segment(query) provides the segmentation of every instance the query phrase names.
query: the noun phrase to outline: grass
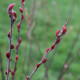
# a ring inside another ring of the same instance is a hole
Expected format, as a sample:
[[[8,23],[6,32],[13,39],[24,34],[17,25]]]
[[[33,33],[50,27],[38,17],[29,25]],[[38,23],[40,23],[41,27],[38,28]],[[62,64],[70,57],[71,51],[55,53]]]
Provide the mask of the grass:
[[[36,7],[35,14],[35,27],[33,32],[37,37],[38,35],[40,46],[41,44],[41,51],[42,51],[44,55],[44,53],[46,49],[47,48],[51,46],[51,45],[55,40],[55,33],[57,29],[62,27],[63,26],[59,26],[56,14],[54,5],[52,4],[52,0],[47,0],[48,6],[46,6],[45,13],[43,11],[44,9],[41,4],[40,7],[37,9]],[[53,62],[50,66],[49,73],[49,80],[57,80],[59,74],[63,64],[64,64],[65,59],[69,51],[73,41],[76,36],[78,30],[80,26],[80,12],[78,7],[80,7],[80,1],[78,0],[75,5],[74,8],[71,19],[70,20],[69,24],[67,29],[69,30],[69,28],[72,24],[73,28],[67,35],[63,36],[62,40],[58,49],[55,54]],[[7,12],[7,8],[10,3],[16,3],[16,6],[14,8],[18,15],[17,20],[14,25],[13,32],[13,39],[12,41],[15,45],[17,42],[17,31],[16,26],[20,18],[20,14],[18,8],[19,8],[21,4],[20,5],[20,0],[15,0],[17,1],[11,0],[3,0],[1,1],[0,2],[0,49],[2,53],[3,61],[4,70],[6,70],[8,60],[7,62],[7,60],[5,54],[8,50],[9,42],[7,36],[8,31],[9,33],[10,26],[10,19],[8,17]],[[26,25],[25,19],[22,25],[21,30],[22,43],[19,50],[19,60],[17,65],[18,67],[18,69],[16,73],[16,79],[19,80],[20,80],[21,73],[22,67],[23,56],[24,54],[26,37],[27,23]],[[57,6],[60,14],[61,20],[61,25],[64,25],[66,19],[70,10],[71,6],[73,0],[56,0]],[[79,60],[80,54],[75,61],[70,67],[66,74],[63,76],[67,79],[64,80],[77,80],[79,77],[80,67],[79,69],[80,64]],[[29,75],[37,63],[38,62],[40,61],[40,55],[36,45],[34,37],[33,38],[32,46],[31,61],[30,70]],[[42,80],[44,76],[44,73],[45,71],[43,66],[43,64],[35,74],[32,79],[35,80]],[[26,4],[25,7],[28,7],[28,10],[30,14],[31,2],[32,1],[26,0],[26,1]],[[13,69],[14,60],[15,56],[15,50],[13,50],[12,55],[12,61],[11,68]],[[47,40],[45,42],[45,36],[44,31],[45,33],[44,26],[44,19],[46,24],[47,30],[46,29],[47,33],[46,31],[47,36]],[[75,53],[79,46],[80,42],[80,36],[79,39],[76,45],[74,51],[73,49],[73,53]],[[27,43],[28,48],[26,49],[27,55],[29,52],[30,42]],[[50,54],[48,56],[48,61],[52,55],[52,52],[50,52]],[[27,60],[26,58],[26,62],[25,73],[27,69]],[[47,13],[47,8],[48,10],[49,8],[50,13]],[[70,72],[72,75],[72,77],[69,77]],[[26,74],[24,74],[24,79],[26,78]],[[34,59],[35,57],[34,55],[36,55],[36,60]],[[1,78],[1,72],[0,74],[0,80]],[[41,1],[40,1],[41,3],[43,2]],[[46,43],[46,47],[45,45]]]

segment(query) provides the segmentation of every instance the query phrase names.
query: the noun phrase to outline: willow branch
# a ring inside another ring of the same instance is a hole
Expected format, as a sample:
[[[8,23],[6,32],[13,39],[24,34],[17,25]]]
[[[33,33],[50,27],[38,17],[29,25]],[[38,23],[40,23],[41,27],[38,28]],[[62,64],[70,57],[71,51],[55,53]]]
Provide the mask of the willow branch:
[[[61,36],[63,36],[64,35],[66,31],[66,27],[68,23],[68,20],[65,25],[64,24],[63,29],[59,35],[60,30],[57,30],[56,35],[56,40],[52,46],[46,50],[46,51],[43,57],[39,63],[37,65],[30,75],[31,76],[27,76],[26,80],[29,80],[34,74],[37,70],[41,64],[45,63],[47,59],[46,58],[46,57],[53,48],[54,50],[55,45],[57,45],[60,41]]]

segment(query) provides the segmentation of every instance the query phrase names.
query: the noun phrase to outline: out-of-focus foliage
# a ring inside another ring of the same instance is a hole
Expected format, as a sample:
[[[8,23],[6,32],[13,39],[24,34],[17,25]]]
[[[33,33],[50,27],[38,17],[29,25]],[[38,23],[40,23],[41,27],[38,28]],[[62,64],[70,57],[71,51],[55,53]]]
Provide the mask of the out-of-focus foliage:
[[[33,34],[38,37],[38,41],[41,47],[42,54],[40,54],[38,48],[36,44],[35,38],[33,35],[32,40],[32,47],[31,52],[29,52],[31,42],[28,40],[28,37],[26,41],[26,39],[28,26],[27,25],[25,19],[24,20],[21,28],[21,32],[22,42],[19,51],[19,60],[17,66],[18,68],[16,74],[17,78],[15,79],[20,80],[21,73],[22,67],[23,58],[25,53],[25,48],[27,45],[26,51],[27,57],[30,53],[31,58],[30,61],[29,73],[27,74],[29,75],[36,65],[41,59],[41,55],[44,55],[46,49],[51,46],[53,42],[54,42],[56,37],[55,34],[57,29],[61,29],[61,28],[65,23],[67,16],[68,18],[69,11],[70,11],[73,0],[55,0],[56,2],[57,8],[59,13],[58,13],[60,17],[60,25],[56,12],[54,0],[46,0],[46,4],[44,1],[45,0],[34,0],[35,2],[35,26],[33,30]],[[76,1],[69,24],[67,28],[67,32],[65,36],[63,36],[62,40],[58,46],[59,46],[57,50],[53,60],[52,63],[49,68],[50,68],[48,72],[49,80],[57,80],[60,73],[62,67],[69,51],[72,44],[77,34],[78,30],[80,26],[80,1],[78,0],[76,0]],[[3,61],[4,70],[6,70],[8,60],[6,58],[5,53],[9,50],[8,45],[9,47],[9,41],[7,35],[8,31],[9,33],[10,25],[10,20],[7,14],[7,8],[10,3],[16,3],[16,4],[14,8],[17,13],[17,20],[14,25],[13,30],[13,38],[12,42],[13,42],[15,46],[17,42],[17,28],[16,26],[18,22],[20,19],[20,14],[19,10],[20,4],[21,6],[20,0],[1,0],[0,3],[0,49],[2,53]],[[70,67],[66,74],[64,76],[65,80],[78,80],[80,75],[80,53],[74,62]],[[32,79],[33,80],[42,80],[44,76],[45,71],[44,66],[45,65],[42,65],[35,74]],[[25,8],[27,7],[29,13],[30,15],[31,7],[31,0],[26,0]],[[12,61],[11,66],[12,70],[14,68],[15,56],[15,50],[13,50],[12,53]],[[73,56],[77,50],[80,44],[80,35],[79,38],[76,45],[75,44],[75,49],[73,50],[73,54],[70,56]],[[28,60],[26,57],[25,67],[25,71],[23,79],[27,78],[26,77],[27,65]],[[53,50],[47,57],[48,58],[47,65],[53,53]],[[1,72],[0,74],[0,80],[1,80]],[[27,44],[25,44],[26,42],[27,40]],[[11,79],[11,74],[10,77]],[[25,13],[24,14],[25,16]]]

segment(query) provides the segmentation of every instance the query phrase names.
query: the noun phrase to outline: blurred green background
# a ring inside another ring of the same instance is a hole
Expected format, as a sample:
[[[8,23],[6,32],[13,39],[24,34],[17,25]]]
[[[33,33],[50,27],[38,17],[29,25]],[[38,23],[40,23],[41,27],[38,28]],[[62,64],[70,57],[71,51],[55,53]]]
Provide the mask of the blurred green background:
[[[65,23],[71,8],[73,1],[74,0],[34,0],[35,9],[34,12],[34,18],[35,24],[31,34],[31,38],[27,37],[27,35],[29,31],[29,27],[26,22],[26,15],[24,10],[24,21],[23,21],[20,34],[22,38],[22,42],[19,49],[19,60],[17,64],[17,70],[15,78],[15,80],[20,80],[22,75],[23,79],[21,80],[25,80],[27,75],[30,75],[31,71],[32,72],[36,65],[41,59],[41,58],[44,54],[46,49],[51,46],[54,42],[56,38],[55,34],[57,30],[58,29],[62,29],[62,27]],[[58,76],[60,75],[60,72],[68,54],[71,48],[71,46],[76,36],[80,26],[80,0],[76,0],[75,3],[71,17],[71,18],[67,27],[67,31],[66,35],[64,35],[61,41],[56,47],[56,52],[52,59],[51,64],[50,64],[49,60],[50,60],[54,52],[54,50],[50,52],[50,53],[47,57],[47,65],[49,66],[48,73],[48,80],[58,80]],[[17,42],[17,24],[20,20],[20,15],[19,8],[21,5],[21,0],[1,0],[0,3],[0,47],[1,55],[2,55],[4,74],[7,67],[8,61],[5,54],[9,50],[8,45],[9,47],[9,41],[7,35],[10,29],[10,20],[7,13],[7,9],[8,5],[12,3],[16,3],[14,9],[17,13],[17,20],[14,25],[13,28],[13,33],[12,44],[13,42],[15,46]],[[79,53],[75,60],[70,66],[68,70],[64,75],[63,77],[64,79],[62,80],[79,80],[80,78],[80,51]],[[43,64],[37,71],[32,78],[32,80],[46,80],[45,77],[44,78],[46,72],[45,67]],[[26,0],[25,3],[26,3],[24,9],[27,7],[27,10],[29,14],[30,17],[31,13],[31,9],[32,1],[30,0]],[[76,43],[75,47],[72,51],[73,53],[70,58],[71,59],[78,49],[80,45],[80,35],[79,38]],[[12,60],[11,67],[12,71],[14,69],[15,57],[15,48],[12,52]],[[1,71],[0,73],[0,80],[2,80]],[[11,73],[10,75],[10,80],[11,80]],[[25,54],[25,58],[24,56]]]

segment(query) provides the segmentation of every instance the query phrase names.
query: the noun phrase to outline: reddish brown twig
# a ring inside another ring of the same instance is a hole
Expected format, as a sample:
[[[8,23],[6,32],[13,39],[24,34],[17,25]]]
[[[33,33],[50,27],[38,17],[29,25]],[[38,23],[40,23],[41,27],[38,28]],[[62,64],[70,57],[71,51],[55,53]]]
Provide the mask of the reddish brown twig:
[[[73,0],[73,2],[69,12],[68,17],[67,19],[70,20],[72,13],[74,6],[76,0]],[[53,58],[59,45],[55,48],[55,49],[49,61],[48,66],[48,70],[50,66],[50,65],[52,62],[54,58]],[[70,28],[67,32],[68,35],[71,30],[70,31]]]
[[[37,47],[40,54],[41,59],[42,58],[42,54],[41,47],[39,43],[38,37],[33,34]],[[46,64],[44,64],[45,70],[45,74],[43,80],[45,79],[48,80],[48,65]]]
[[[23,13],[23,7],[25,3],[24,0],[22,0],[21,3],[22,3],[22,7],[19,8],[19,9],[21,13],[21,19],[20,23],[17,24],[18,36],[18,42],[15,48],[16,52],[15,63],[14,71],[13,71],[10,69],[11,59],[12,61],[11,56],[11,52],[14,47],[14,44],[12,44],[12,37],[13,25],[16,20],[17,16],[16,12],[13,10],[13,8],[15,4],[16,3],[13,3],[8,6],[8,10],[7,11],[9,16],[11,20],[10,32],[8,32],[9,44],[9,52],[6,53],[6,57],[8,58],[8,68],[5,72],[5,73],[7,76],[6,75],[6,80],[9,80],[9,72],[11,72],[12,78],[12,80],[14,80],[15,72],[17,69],[16,64],[18,60],[18,56],[17,53],[18,55],[18,50],[22,40],[20,37],[20,29],[22,22],[24,18]]]
[[[63,26],[63,30],[61,31],[61,33],[60,33],[60,30],[58,30],[56,31],[56,40],[54,43],[51,47],[47,49],[42,59],[41,60],[37,65],[34,70],[32,71],[32,73],[30,74],[31,75],[26,77],[26,80],[29,80],[33,75],[36,72],[40,65],[46,62],[47,59],[46,56],[49,54],[50,51],[53,49],[54,49],[55,45],[57,45],[60,41],[61,36],[63,36],[65,33],[66,32],[66,27],[68,23],[68,21],[66,22],[66,24]],[[60,33],[60,34],[59,33]]]
[[[27,61],[25,60],[27,57],[28,63],[27,63],[27,72],[26,73],[28,73],[29,72],[30,62],[32,62],[30,61],[31,60],[31,53],[32,53],[32,38],[33,36],[32,37],[33,29],[34,29],[35,22],[34,22],[34,12],[35,12],[34,0],[31,1],[32,2],[32,5],[31,5],[31,12],[30,15],[28,14],[27,8],[24,9],[25,10],[25,15],[26,16],[25,19],[26,19],[26,23],[28,25],[28,30],[25,31],[27,32],[27,37],[26,37],[26,44],[27,42],[30,43],[29,53],[28,53],[29,55],[26,55],[27,54],[26,49],[27,49],[27,44],[25,48],[25,53],[24,53],[24,56],[25,57],[23,61],[23,66],[22,66],[22,73],[21,73],[21,78],[20,79],[22,80],[23,79],[23,75],[24,75],[25,71],[24,71],[25,61]],[[29,39],[27,40],[27,39]],[[25,55],[26,55],[26,56]]]
[[[17,12],[13,11],[13,8],[15,4],[13,3],[14,4],[10,4],[8,8],[8,14],[10,18],[11,21],[10,22],[11,26],[10,24],[10,32],[8,33],[9,43],[9,52],[6,53],[6,55],[8,59],[8,67],[6,73],[6,80],[9,80],[9,72],[11,61],[11,54],[12,50],[14,47],[14,45],[12,43],[12,35],[14,20],[15,22],[17,15],[16,17],[16,13]]]
[[[25,64],[25,62],[28,55],[27,55],[27,52],[26,51],[28,51],[26,50],[27,49],[27,43],[28,41],[27,41],[27,36],[26,35],[25,50],[24,50],[25,52],[24,52],[24,58],[23,58],[23,62],[22,62],[22,71],[21,71],[21,77],[20,80],[23,80],[23,76],[25,72],[24,68],[26,64]],[[29,14],[28,14],[27,8],[24,9],[26,15],[25,16],[26,16],[25,19],[26,19],[26,23],[27,23],[28,27],[29,28],[29,25],[30,25],[30,18],[29,18]],[[27,69],[27,72],[28,72],[28,69]],[[27,59],[27,60],[29,60]],[[26,31],[27,32],[27,31]],[[28,57],[29,58],[29,57]],[[28,65],[29,66],[29,65]],[[27,67],[28,68],[28,67]]]
[[[16,69],[17,71],[17,67],[16,64],[17,66],[18,55],[19,47],[21,43],[22,40],[20,36],[20,31],[22,22],[24,18],[23,12],[23,8],[25,3],[24,0],[22,0],[21,3],[22,3],[22,7],[19,8],[20,12],[21,12],[21,16],[20,21],[17,25],[18,35],[17,43],[15,49],[16,53],[15,60],[14,70],[12,78],[12,80],[14,80]]]

